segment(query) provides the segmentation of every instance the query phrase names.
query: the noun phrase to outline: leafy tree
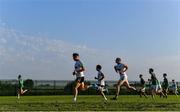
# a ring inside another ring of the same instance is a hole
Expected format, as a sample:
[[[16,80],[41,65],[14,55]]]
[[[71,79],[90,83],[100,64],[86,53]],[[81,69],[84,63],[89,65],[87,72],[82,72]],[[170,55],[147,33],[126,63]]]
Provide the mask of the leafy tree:
[[[34,83],[32,79],[28,79],[24,81],[24,84],[25,88],[29,89],[33,89],[34,85]]]

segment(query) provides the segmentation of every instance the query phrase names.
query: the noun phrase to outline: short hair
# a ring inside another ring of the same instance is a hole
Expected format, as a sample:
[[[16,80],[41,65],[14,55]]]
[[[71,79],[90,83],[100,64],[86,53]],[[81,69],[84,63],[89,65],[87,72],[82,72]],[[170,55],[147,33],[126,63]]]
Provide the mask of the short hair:
[[[102,68],[102,66],[101,65],[97,65],[96,68],[101,70]]]
[[[116,61],[120,62],[121,60],[122,59],[118,57],[117,59],[116,57]]]
[[[150,72],[154,72],[154,69],[152,68],[149,69]]]
[[[73,53],[72,56],[75,57],[79,56],[79,54],[77,53]]]
[[[18,75],[18,79],[22,78],[21,77],[21,75]]]
[[[166,72],[165,74],[164,72],[163,76],[167,76]]]
[[[139,77],[142,77],[144,75],[140,74]]]

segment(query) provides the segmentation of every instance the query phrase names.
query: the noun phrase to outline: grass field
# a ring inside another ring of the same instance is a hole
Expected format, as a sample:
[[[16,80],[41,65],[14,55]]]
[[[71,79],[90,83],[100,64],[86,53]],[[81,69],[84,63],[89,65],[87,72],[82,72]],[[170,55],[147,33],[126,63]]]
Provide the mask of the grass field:
[[[180,111],[180,97],[173,96],[169,96],[168,99],[165,99],[157,97],[153,100],[150,96],[148,99],[144,98],[139,98],[139,96],[119,96],[118,101],[113,101],[109,99],[113,97],[112,96],[108,96],[108,100],[107,102],[102,99],[102,97],[97,95],[98,96],[80,96],[78,97],[78,101],[76,103],[72,102],[72,96],[26,96],[22,97],[19,101],[16,97],[10,96],[11,97],[1,96],[0,99],[0,111],[4,110],[5,111],[39,111],[37,110],[46,111],[70,111],[68,110],[77,111],[95,111],[99,110],[103,111],[107,110],[112,111],[120,110],[118,111],[143,111],[141,110],[152,111],[154,110],[159,111]]]

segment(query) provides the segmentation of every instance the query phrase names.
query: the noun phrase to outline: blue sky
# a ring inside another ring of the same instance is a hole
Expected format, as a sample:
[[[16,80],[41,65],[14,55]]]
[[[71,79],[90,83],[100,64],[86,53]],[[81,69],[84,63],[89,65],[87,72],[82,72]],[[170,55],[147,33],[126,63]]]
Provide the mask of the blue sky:
[[[130,66],[136,70],[129,72],[137,74],[137,71],[141,71],[141,67],[134,67],[137,62],[139,66],[144,66],[144,62],[151,60],[154,61],[150,65],[149,61],[146,67],[163,67],[159,70],[160,72],[166,71],[169,67],[157,65],[155,63],[179,65],[180,45],[180,1],[176,0],[58,0],[25,0],[27,1],[19,0],[0,0],[0,21],[5,24],[4,27],[16,30],[22,32],[27,35],[34,36],[38,38],[39,36],[48,38],[50,40],[60,40],[75,45],[80,45],[85,46],[91,49],[99,50],[108,53],[100,54],[101,55],[106,55],[110,52],[112,58],[119,56],[124,58]],[[174,66],[167,71],[171,73],[172,68],[175,77],[180,71],[178,70],[173,70]],[[142,68],[143,73],[146,73],[145,68]],[[157,58],[161,62],[154,62]],[[65,77],[65,79],[70,79],[70,77]],[[104,62],[109,58],[102,60]],[[113,71],[108,71],[106,72],[110,73]]]

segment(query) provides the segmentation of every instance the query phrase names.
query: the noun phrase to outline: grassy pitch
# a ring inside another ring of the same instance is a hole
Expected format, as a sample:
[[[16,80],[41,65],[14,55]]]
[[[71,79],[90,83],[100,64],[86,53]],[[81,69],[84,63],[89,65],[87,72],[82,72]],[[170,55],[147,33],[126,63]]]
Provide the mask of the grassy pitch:
[[[73,102],[72,97],[73,96],[25,96],[18,100],[17,99],[17,98],[12,96],[10,97],[1,96],[0,99],[0,111],[40,111],[38,110],[45,111],[95,111],[144,111],[142,110],[151,111],[155,110],[158,111],[180,111],[180,97],[174,96],[169,96],[167,99],[163,98],[159,98],[158,96],[154,99],[153,100],[150,96],[148,99],[144,98],[140,98],[139,96],[119,96],[118,100],[117,101],[109,100],[114,96],[108,96],[108,100],[107,102],[103,100],[103,99],[100,95],[94,96],[90,95],[84,96],[80,95],[82,96],[78,96],[78,99],[76,103]]]

